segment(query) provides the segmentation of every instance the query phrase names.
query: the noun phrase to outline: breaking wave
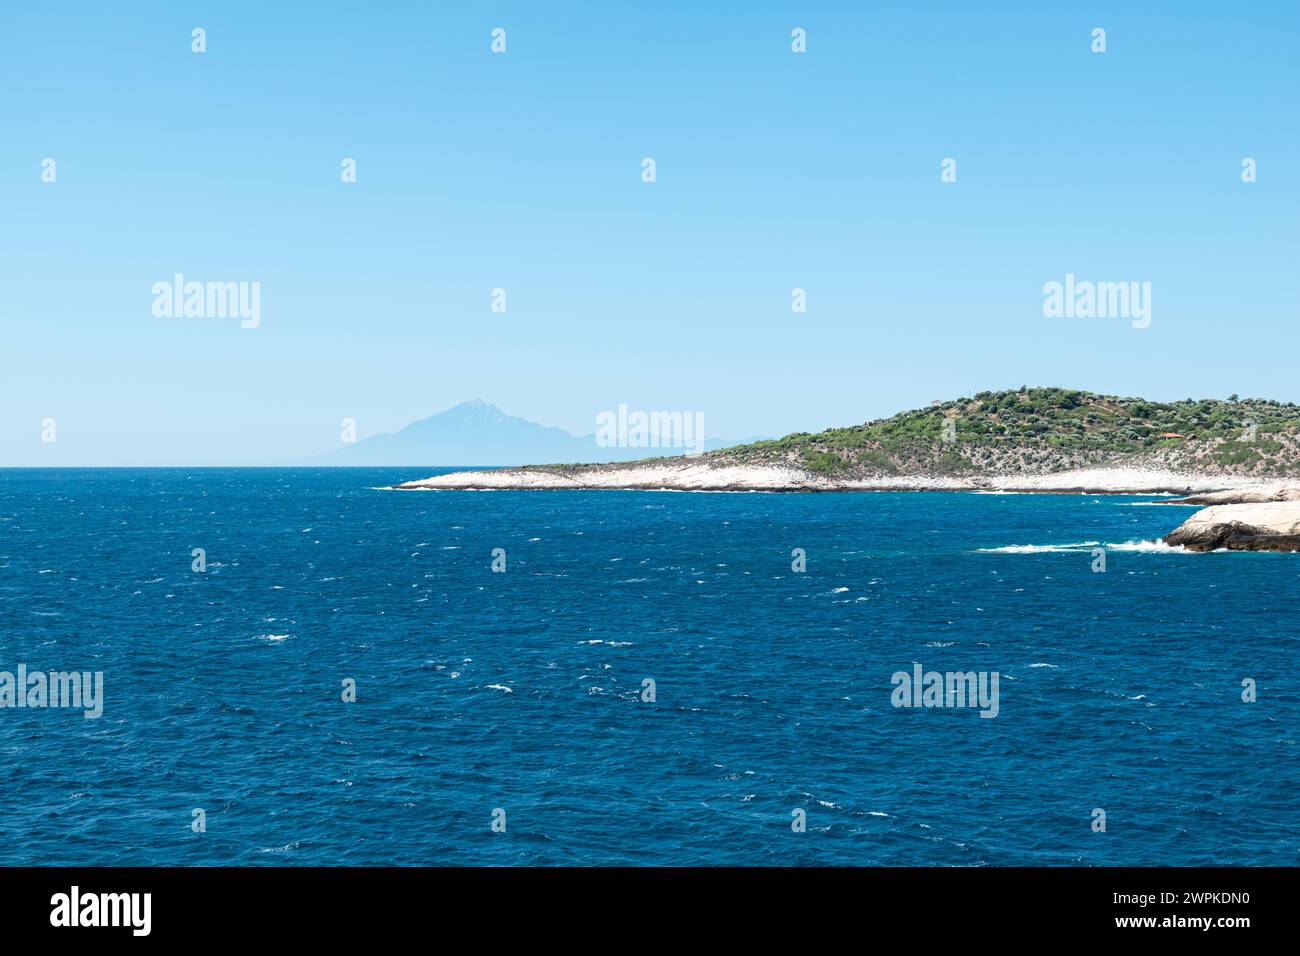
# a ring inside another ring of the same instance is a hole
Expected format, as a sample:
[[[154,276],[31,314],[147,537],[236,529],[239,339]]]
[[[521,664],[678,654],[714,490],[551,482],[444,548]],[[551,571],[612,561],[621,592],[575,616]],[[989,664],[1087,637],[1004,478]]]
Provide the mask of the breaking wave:
[[[1038,545],[1029,544],[977,549],[977,553],[1002,554],[1066,553],[1085,550],[1100,546],[1100,542],[1094,541],[1060,544]]]

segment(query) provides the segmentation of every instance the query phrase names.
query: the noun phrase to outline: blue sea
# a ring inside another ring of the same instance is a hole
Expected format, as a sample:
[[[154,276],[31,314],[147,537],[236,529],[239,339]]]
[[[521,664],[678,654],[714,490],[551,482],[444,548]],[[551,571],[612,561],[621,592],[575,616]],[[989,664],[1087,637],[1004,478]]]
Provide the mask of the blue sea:
[[[1186,552],[1143,544],[1177,526],[1191,510],[1127,496],[932,493],[766,494],[614,492],[394,492],[381,487],[434,473],[432,469],[0,470],[0,669],[102,671],[103,716],[65,709],[0,708],[0,864],[1062,865],[1295,864],[1300,846],[1297,660],[1300,649],[1300,555]],[[895,708],[893,673],[924,670],[999,673],[998,716],[984,719],[977,708]],[[1094,572],[1094,548],[1104,546],[1107,570]],[[792,571],[793,549],[806,553],[806,572]],[[1254,680],[1258,700],[1243,702],[1243,680]],[[505,573],[491,570],[496,548],[505,550]]]

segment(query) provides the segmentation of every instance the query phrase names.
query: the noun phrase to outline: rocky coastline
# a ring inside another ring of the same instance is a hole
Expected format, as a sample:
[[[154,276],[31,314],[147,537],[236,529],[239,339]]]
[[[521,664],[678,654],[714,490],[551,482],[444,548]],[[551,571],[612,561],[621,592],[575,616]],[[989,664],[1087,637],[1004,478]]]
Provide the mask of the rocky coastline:
[[[1300,501],[1283,501],[1260,504],[1229,504],[1212,506],[1200,510],[1163,539],[1167,544],[1194,551],[1235,550],[1300,552]]]
[[[1202,507],[1162,541],[1192,550],[1300,550],[1300,406],[1258,399],[1198,400],[1164,403],[1066,389],[1025,387],[1016,391],[986,392],[854,426],[792,435],[699,454],[597,464],[546,465],[461,471],[404,482],[393,487],[401,491],[590,490],[742,492],[960,491],[995,494],[1036,493],[1170,496],[1162,504]]]
[[[392,488],[403,491],[612,490],[647,491],[746,492],[957,491],[992,493],[1159,494],[1177,495],[1158,504],[1204,506],[1161,540],[1170,545],[1198,552],[1224,550],[1300,552],[1300,484],[1261,484],[1223,476],[1178,474],[1139,469],[1099,468],[1045,475],[1015,475],[956,478],[949,476],[886,476],[836,480],[790,468],[767,466],[728,466],[687,459],[668,459],[656,462],[572,467],[539,466],[457,472],[401,483]]]

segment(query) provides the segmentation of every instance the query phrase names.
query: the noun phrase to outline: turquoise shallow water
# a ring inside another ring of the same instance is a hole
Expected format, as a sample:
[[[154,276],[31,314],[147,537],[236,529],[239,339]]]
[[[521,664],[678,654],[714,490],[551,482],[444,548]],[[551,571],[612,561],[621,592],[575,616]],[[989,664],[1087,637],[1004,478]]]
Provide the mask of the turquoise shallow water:
[[[1134,544],[1167,532],[1191,512],[1125,497],[946,494],[688,494],[621,492],[394,493],[375,487],[429,474],[429,469],[0,471],[0,670],[102,670],[105,713],[93,721],[68,710],[0,709],[0,864],[1295,864],[1300,846],[1297,663],[1300,555],[1171,553]],[[999,716],[984,720],[975,709],[900,709],[891,705],[891,675],[918,662],[927,670],[999,672]],[[1093,573],[1092,541],[1108,545],[1106,573]],[[807,572],[791,572],[791,549],[806,549]],[[507,572],[491,572],[492,549],[506,549]],[[206,549],[207,572],[192,572],[192,548]],[[1242,679],[1257,681],[1258,701],[1242,702]],[[791,832],[792,810],[806,811],[807,833]],[[1106,810],[1106,833],[1091,831],[1093,808]],[[206,833],[191,832],[193,809],[206,810]],[[506,810],[506,833],[491,832],[495,808]],[[343,680],[356,681],[356,703],[340,700]],[[642,701],[643,679],[655,680],[656,700]]]

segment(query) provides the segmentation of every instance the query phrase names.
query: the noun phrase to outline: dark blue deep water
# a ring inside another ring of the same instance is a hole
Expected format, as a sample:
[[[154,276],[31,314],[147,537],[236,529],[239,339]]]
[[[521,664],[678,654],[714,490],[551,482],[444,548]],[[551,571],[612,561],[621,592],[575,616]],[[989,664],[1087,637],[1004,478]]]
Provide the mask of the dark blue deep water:
[[[0,709],[0,864],[1295,864],[1300,846],[1297,663],[1300,556],[1110,549],[1105,573],[1093,573],[1091,541],[1118,546],[1164,534],[1191,512],[1125,497],[946,494],[690,494],[611,492],[392,493],[375,487],[427,475],[429,469],[0,471],[0,670],[102,670],[104,716],[54,709]],[[1000,672],[999,715],[986,720],[973,709],[895,709],[890,675],[916,662],[929,669]],[[791,573],[791,549],[806,549],[807,573]],[[206,549],[207,573],[191,571],[191,549]],[[506,549],[507,572],[490,571],[492,549]],[[793,809],[807,811],[807,833],[791,832]],[[1243,678],[1257,681],[1257,702],[1241,701]],[[193,809],[206,810],[207,832],[191,832]],[[1091,831],[1093,808],[1106,810],[1106,833]],[[491,832],[493,809],[506,810],[506,833]],[[356,680],[357,702],[341,701],[343,680]],[[656,701],[640,700],[643,678],[656,681]]]

